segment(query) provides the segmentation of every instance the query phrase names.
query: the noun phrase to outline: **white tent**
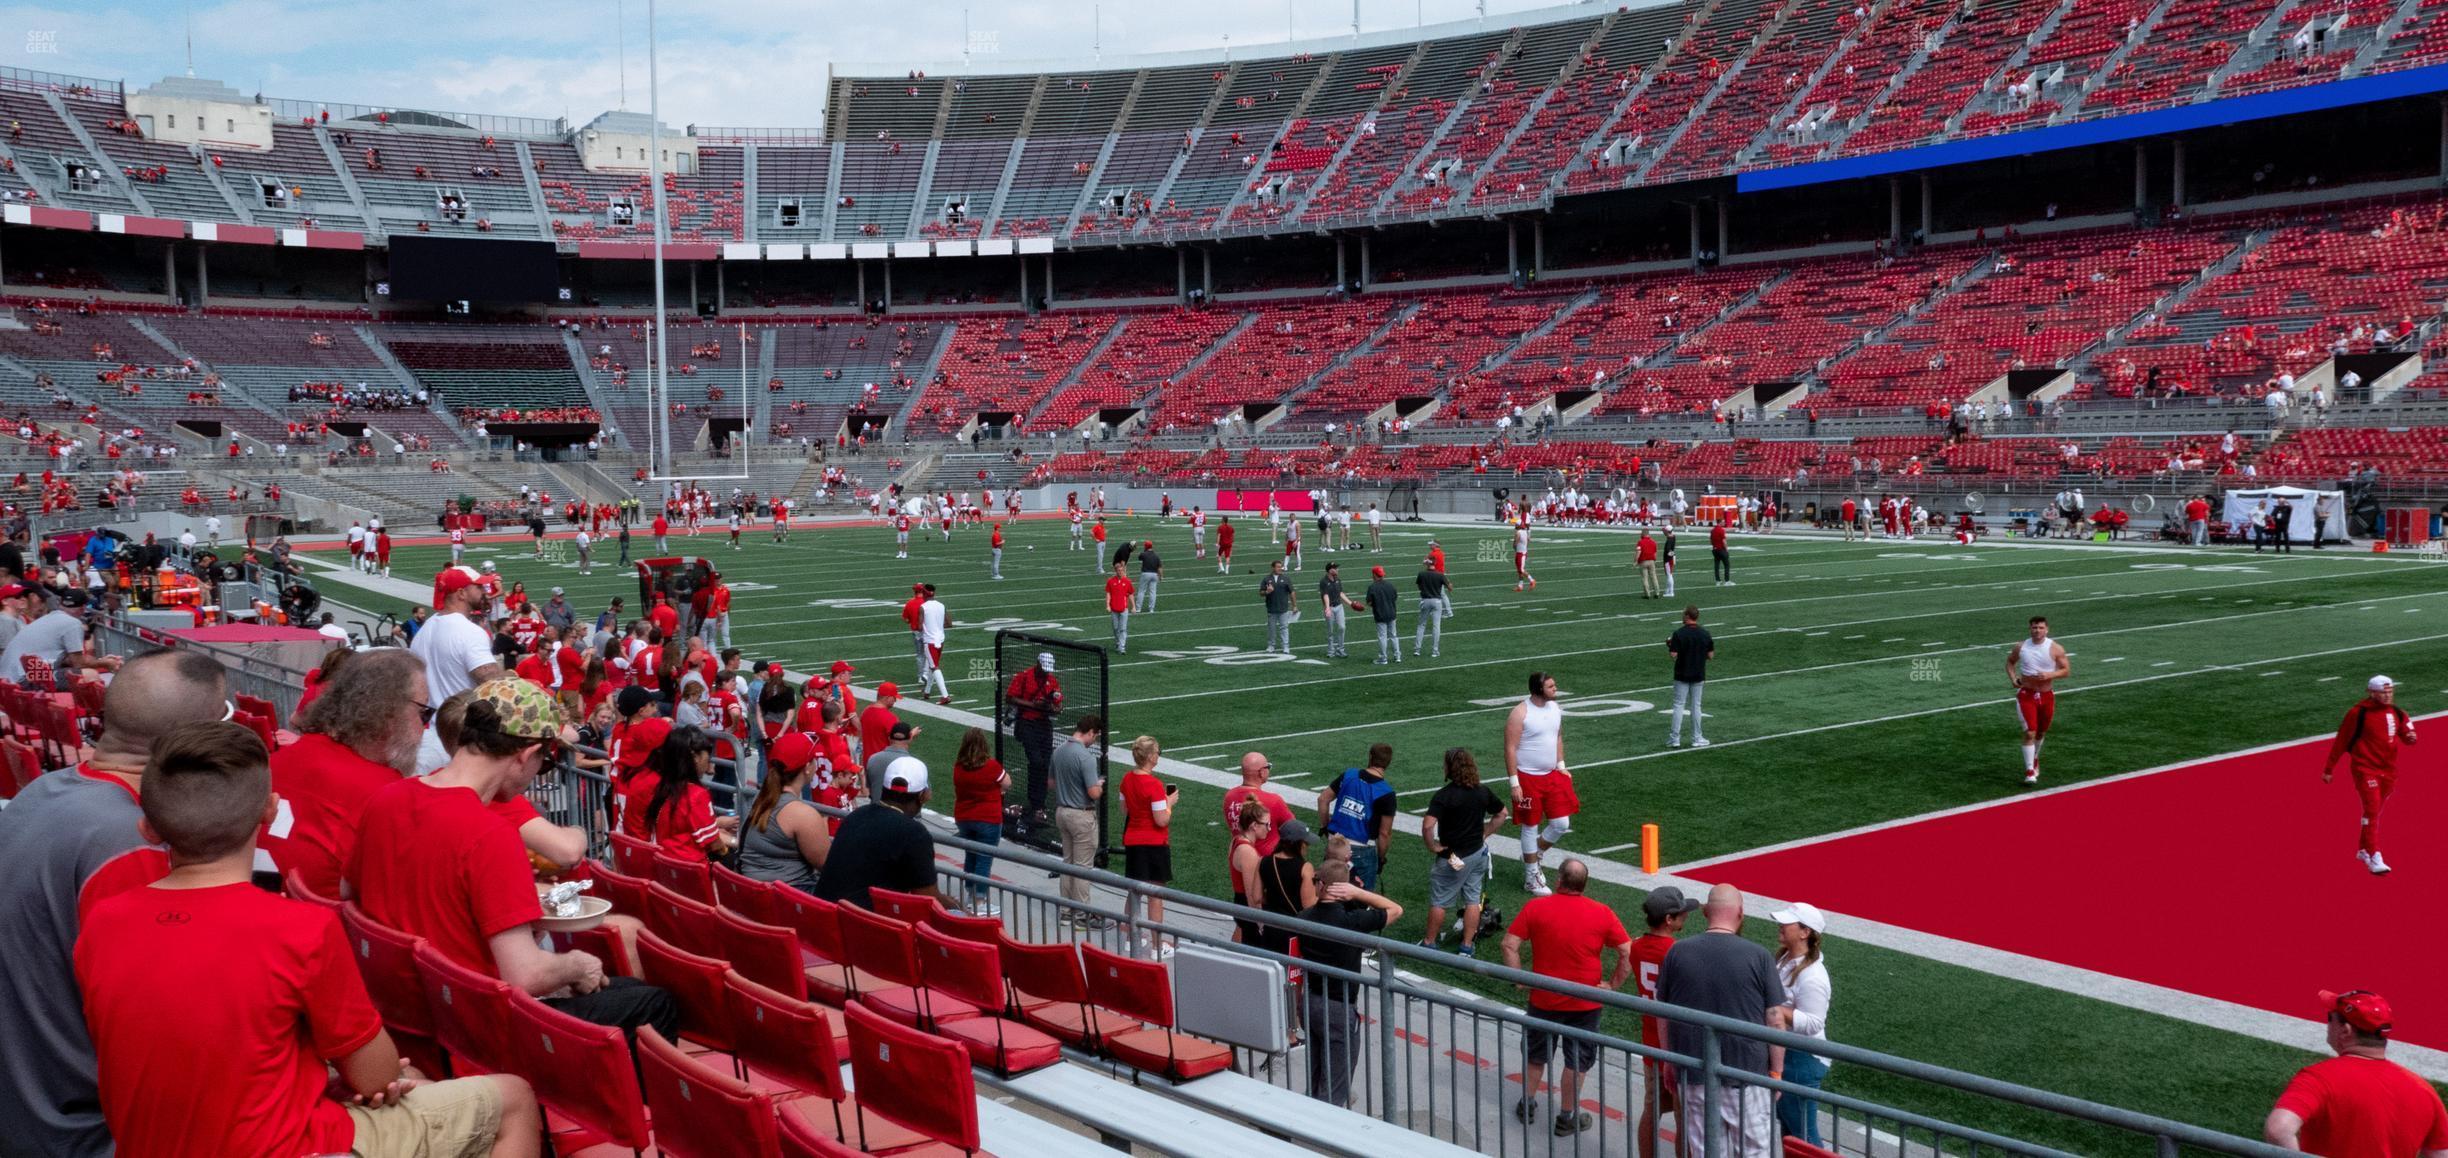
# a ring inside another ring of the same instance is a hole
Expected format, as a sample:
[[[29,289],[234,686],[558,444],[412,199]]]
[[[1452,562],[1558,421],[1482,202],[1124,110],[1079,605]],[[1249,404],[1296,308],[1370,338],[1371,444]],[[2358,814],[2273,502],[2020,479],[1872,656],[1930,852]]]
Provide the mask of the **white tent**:
[[[2286,537],[2292,542],[2313,542],[2316,530],[2322,540],[2341,542],[2348,540],[2345,502],[2341,491],[2276,486],[2260,488],[2228,490],[2224,496],[2223,518],[2233,527],[2257,522],[2256,514],[2272,509],[2283,498],[2293,510]]]

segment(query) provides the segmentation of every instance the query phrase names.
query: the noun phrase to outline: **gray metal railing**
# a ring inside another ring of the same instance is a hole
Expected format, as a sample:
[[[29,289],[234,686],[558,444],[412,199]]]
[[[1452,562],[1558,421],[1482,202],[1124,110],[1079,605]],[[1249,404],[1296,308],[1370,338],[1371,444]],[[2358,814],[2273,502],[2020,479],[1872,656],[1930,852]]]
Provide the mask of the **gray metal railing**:
[[[1292,1019],[1305,1038],[1283,1054],[1236,1047],[1234,1070],[1295,1093],[1321,1097],[1311,1081],[1348,1074],[1348,1109],[1455,1144],[1499,1155],[1638,1155],[1652,1152],[1638,1132],[1655,1129],[1655,1151],[1715,1158],[1764,1158],[1788,1153],[1772,1132],[1764,1150],[1711,1114],[1707,1136],[1676,1149],[1683,1112],[1669,1125],[1647,1116],[1660,1072],[1672,1072],[1684,1106],[1766,1096],[1811,1100],[1825,1151],[1841,1155],[2029,1155],[2210,1153],[2264,1157],[2285,1153],[2261,1142],[2204,1127],[1601,989],[1565,983],[1496,963],[1268,913],[1070,863],[1016,845],[975,843],[930,825],[938,851],[957,860],[979,854],[1000,863],[1005,875],[977,874],[938,859],[938,894],[949,904],[995,913],[1018,940],[1079,940],[1125,955],[1156,957],[1167,943],[1281,963],[1293,980]],[[1559,1056],[1576,1044],[1594,1055],[1577,1096],[1596,1124],[1578,1133],[1554,1135],[1544,1111],[1527,1123],[1513,1113],[1535,1068],[1527,1058],[1536,1035],[1554,1035]],[[1883,1091],[1908,1082],[1906,1093],[1871,1096],[1806,1086],[1721,1061],[1722,1048],[1736,1041],[1810,1052],[1879,1076],[1870,1085]],[[547,817],[587,829],[591,849],[603,850],[610,784],[601,774],[565,766],[529,794]],[[1330,941],[1363,951],[1361,968],[1351,971],[1239,942],[1235,919],[1258,921],[1311,945]],[[1597,1031],[1560,1025],[1476,992],[1511,994],[1518,987],[1594,1002],[1603,1010]],[[1695,1053],[1645,1046],[1630,1024],[1634,1017],[1668,1017],[1700,1032]],[[1310,985],[1344,986],[1352,997],[1341,1010],[1302,1001]],[[1086,904],[1012,877],[1088,882]],[[1169,911],[1161,926],[1146,918],[1149,901],[1162,901]],[[726,784],[708,784],[717,799],[734,794]],[[1078,915],[1111,922],[1080,929]]]

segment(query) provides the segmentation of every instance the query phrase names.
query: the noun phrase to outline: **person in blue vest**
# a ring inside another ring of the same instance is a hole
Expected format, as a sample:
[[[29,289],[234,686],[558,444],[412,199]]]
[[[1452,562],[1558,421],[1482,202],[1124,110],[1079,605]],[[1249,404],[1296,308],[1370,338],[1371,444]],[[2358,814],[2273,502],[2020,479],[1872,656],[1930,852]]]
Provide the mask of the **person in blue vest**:
[[[1321,830],[1330,835],[1341,834],[1351,843],[1353,876],[1363,888],[1375,892],[1390,846],[1396,809],[1396,793],[1385,778],[1392,754],[1390,744],[1372,744],[1365,767],[1345,770],[1339,778],[1321,791],[1318,800]]]

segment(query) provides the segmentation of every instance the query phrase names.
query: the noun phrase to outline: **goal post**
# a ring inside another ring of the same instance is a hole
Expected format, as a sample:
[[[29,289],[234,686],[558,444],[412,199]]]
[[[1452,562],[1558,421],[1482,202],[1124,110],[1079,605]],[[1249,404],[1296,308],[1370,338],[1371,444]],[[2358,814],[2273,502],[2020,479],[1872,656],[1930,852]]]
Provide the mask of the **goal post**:
[[[1056,797],[1050,779],[1050,757],[1081,719],[1094,714],[1107,724],[1096,748],[1097,765],[1108,789],[1098,801],[1097,866],[1104,866],[1113,847],[1109,808],[1114,798],[1108,760],[1114,724],[1109,714],[1109,653],[1103,646],[1009,629],[996,631],[993,653],[994,755],[1010,773],[1020,802],[1006,809],[1006,838],[1043,850],[1060,850],[1052,824],[1035,825],[1028,814],[1031,795],[1041,792],[1050,817]],[[1045,657],[1053,660],[1051,676],[1060,697],[1051,701],[1027,694],[1038,681],[1034,676],[1023,686],[1020,677],[1041,668]]]

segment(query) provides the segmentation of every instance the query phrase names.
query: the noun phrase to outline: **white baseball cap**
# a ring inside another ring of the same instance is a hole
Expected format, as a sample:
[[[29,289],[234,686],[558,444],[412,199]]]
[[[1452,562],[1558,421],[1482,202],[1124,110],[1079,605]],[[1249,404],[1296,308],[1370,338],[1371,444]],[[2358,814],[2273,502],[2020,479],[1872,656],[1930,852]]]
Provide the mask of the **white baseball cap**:
[[[1038,665],[1044,670],[1050,672],[1055,669],[1055,661],[1051,652],[1042,651],[1036,656]]]
[[[885,768],[880,789],[922,794],[928,791],[928,770],[924,762],[913,756],[902,756],[891,761]]]
[[[2371,677],[2367,684],[2367,690],[2374,692],[2394,687],[2395,681],[2390,677],[2382,674]]]
[[[1824,914],[1813,905],[1806,903],[1796,903],[1786,908],[1775,911],[1770,915],[1770,919],[1780,925],[1798,924],[1816,933],[1825,934],[1826,922]]]

